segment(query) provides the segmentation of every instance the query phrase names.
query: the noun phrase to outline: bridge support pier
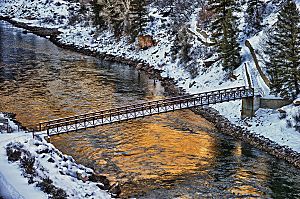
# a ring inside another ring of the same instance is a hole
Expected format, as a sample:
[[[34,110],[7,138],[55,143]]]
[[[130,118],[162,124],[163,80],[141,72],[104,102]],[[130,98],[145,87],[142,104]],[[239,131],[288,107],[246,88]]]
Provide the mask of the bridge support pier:
[[[249,117],[253,118],[251,117],[255,116],[255,112],[259,109],[260,105],[260,97],[254,96],[256,97],[252,97],[244,98],[242,99],[242,103],[241,118],[243,119]]]

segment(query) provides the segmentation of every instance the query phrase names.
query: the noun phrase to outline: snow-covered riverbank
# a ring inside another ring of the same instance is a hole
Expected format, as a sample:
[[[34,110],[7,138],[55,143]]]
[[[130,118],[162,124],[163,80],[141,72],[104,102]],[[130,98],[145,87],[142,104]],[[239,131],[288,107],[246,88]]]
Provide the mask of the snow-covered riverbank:
[[[13,128],[11,133],[6,133],[4,130],[0,131],[0,196],[9,199],[15,199],[22,198],[26,199],[39,198],[39,199],[51,197],[57,198],[65,196],[69,196],[69,198],[111,198],[111,194],[107,191],[109,188],[109,181],[103,176],[94,174],[93,170],[85,167],[76,163],[72,157],[64,155],[51,144],[46,142],[43,138],[33,139],[31,133],[27,133],[22,130],[18,131],[18,127],[9,119],[9,126]],[[0,118],[7,118],[2,114],[0,114]]]
[[[69,10],[72,6],[72,11],[77,12],[80,8],[80,4],[76,3],[71,3],[60,0],[49,1],[39,0],[29,1],[25,0],[21,1],[6,0],[1,2],[0,15],[4,17],[8,17],[15,21],[23,22],[29,25],[38,26],[48,28],[58,28],[61,33],[58,37],[58,41],[64,44],[73,45],[82,48],[90,50],[97,53],[106,54],[122,57],[150,64],[156,68],[163,71],[161,75],[165,77],[170,77],[178,81],[178,86],[183,87],[188,93],[196,93],[204,91],[230,87],[240,86],[244,84],[242,72],[242,65],[234,72],[238,80],[230,81],[224,81],[225,74],[218,65],[213,65],[210,69],[200,74],[195,78],[191,78],[187,71],[176,64],[170,61],[170,50],[173,38],[168,33],[162,26],[162,21],[168,21],[168,18],[164,18],[154,10],[150,11],[155,20],[153,27],[155,40],[159,41],[157,45],[146,50],[140,50],[136,48],[136,43],[129,44],[125,38],[116,41],[113,36],[109,31],[105,31],[100,34],[94,34],[98,30],[91,25],[79,21],[74,25],[70,25],[68,19],[71,15]],[[291,148],[295,151],[300,152],[300,133],[293,128],[294,122],[294,118],[300,111],[299,106],[290,105],[282,108],[286,113],[286,117],[283,119],[278,110],[264,109],[259,110],[254,118],[242,120],[240,118],[241,102],[237,101],[212,106],[233,123],[242,126],[283,146],[287,146]],[[28,148],[32,148],[33,152],[36,153],[35,143],[28,134],[15,134],[3,134],[1,136],[1,148],[13,140],[20,142]],[[251,62],[247,49],[243,47],[245,62]],[[196,41],[192,44],[196,46],[202,44]],[[21,176],[23,180],[24,184],[28,184],[25,178]],[[194,16],[191,16],[191,24],[195,24],[193,20]],[[73,186],[81,186],[81,181]],[[191,26],[191,30],[195,32],[197,30]],[[3,141],[7,135],[8,142]],[[290,120],[291,126],[286,122]],[[199,64],[203,60],[198,60]],[[16,163],[15,168],[19,168]],[[45,144],[44,141],[39,144]],[[36,189],[33,185],[31,188]]]
[[[61,33],[58,37],[58,41],[64,44],[70,45],[89,50],[96,53],[112,55],[128,59],[137,60],[149,64],[162,71],[162,76],[174,78],[178,82],[178,86],[183,88],[189,93],[196,93],[211,90],[245,85],[244,84],[243,75],[243,63],[235,72],[238,80],[224,81],[225,72],[221,70],[219,66],[214,65],[208,70],[199,75],[193,80],[185,69],[170,61],[170,50],[173,39],[166,28],[162,28],[163,24],[162,21],[167,24],[170,19],[162,16],[154,9],[150,9],[150,15],[155,19],[151,26],[152,34],[157,42],[157,45],[146,50],[141,50],[136,47],[136,43],[129,44],[126,37],[118,40],[114,39],[113,34],[107,30],[98,33],[97,28],[90,24],[92,22],[78,21],[71,25],[69,19],[77,15],[81,7],[80,3],[72,3],[61,0],[47,1],[43,0],[25,1],[6,0],[1,4],[0,15],[4,17],[8,17],[15,21],[23,22],[29,25],[50,28],[58,28]],[[282,145],[290,146],[293,150],[300,152],[300,133],[291,127],[297,125],[293,118],[300,114],[300,110],[299,106],[290,105],[282,108],[286,113],[286,118],[280,119],[280,111],[268,109],[260,109],[254,118],[242,120],[240,119],[241,101],[235,101],[212,106],[233,123],[245,127],[250,130],[260,134]],[[244,62],[252,63],[250,54],[244,45],[242,51],[244,55]],[[259,46],[260,37],[264,37],[260,34],[251,40],[255,48]],[[195,25],[195,14],[190,19],[191,27],[191,31],[197,31]],[[271,13],[266,21],[270,24],[274,23],[275,18]],[[91,8],[87,7],[86,16],[92,15]],[[195,40],[193,46],[202,45],[199,41]],[[204,60],[197,60],[200,62]]]

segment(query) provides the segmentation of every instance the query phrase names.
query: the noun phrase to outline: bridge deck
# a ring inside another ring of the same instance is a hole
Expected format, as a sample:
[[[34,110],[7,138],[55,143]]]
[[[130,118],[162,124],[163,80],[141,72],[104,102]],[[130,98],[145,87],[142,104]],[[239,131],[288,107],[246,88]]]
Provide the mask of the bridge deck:
[[[125,106],[111,109],[98,111],[85,114],[62,118],[39,123],[38,130],[41,131],[46,131],[49,136],[57,134],[65,133],[82,129],[99,126],[116,122],[138,118],[156,114],[168,112],[177,110],[218,103],[240,99],[254,96],[254,89],[245,87],[235,87],[237,88],[232,88],[190,95],[186,95],[177,97],[168,98],[161,100],[153,101],[132,105]]]

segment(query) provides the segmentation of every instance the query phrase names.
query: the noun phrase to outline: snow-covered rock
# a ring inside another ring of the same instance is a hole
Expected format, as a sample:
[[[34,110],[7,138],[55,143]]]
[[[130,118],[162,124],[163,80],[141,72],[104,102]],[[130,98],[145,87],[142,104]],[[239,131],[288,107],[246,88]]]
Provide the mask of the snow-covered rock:
[[[293,103],[294,105],[299,106],[300,104],[300,98],[298,98],[294,100]]]

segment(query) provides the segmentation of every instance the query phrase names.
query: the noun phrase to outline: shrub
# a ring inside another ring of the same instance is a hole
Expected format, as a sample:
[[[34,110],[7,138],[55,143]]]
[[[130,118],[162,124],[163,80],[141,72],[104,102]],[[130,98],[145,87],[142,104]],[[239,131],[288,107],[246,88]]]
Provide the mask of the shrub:
[[[49,198],[52,199],[64,199],[68,197],[68,196],[64,190],[60,188],[55,187],[52,183],[54,182],[48,177],[43,179],[42,180],[42,181],[37,184],[37,187],[40,187],[41,190],[46,193],[50,195]]]
[[[295,125],[294,126],[295,130],[299,132],[300,134],[300,109],[297,114],[296,112],[295,116],[294,114],[293,117],[294,123]]]
[[[34,174],[35,174],[35,167],[34,169],[35,158],[31,156],[24,155],[20,160],[20,164],[21,168],[23,168],[26,174],[29,174],[30,176]]]
[[[54,192],[53,192],[51,197],[48,198],[52,199],[66,199],[68,196],[64,190],[60,188],[56,188]]]
[[[44,192],[48,194],[50,194],[55,187],[52,183],[54,182],[48,177],[43,179],[42,180],[42,181],[37,184],[37,187],[41,187],[39,188]]]
[[[287,126],[286,124],[287,128],[291,128],[292,127],[292,123],[291,120],[286,120]]]
[[[21,155],[21,151],[16,150],[11,148],[6,148],[6,152],[8,157],[8,161],[10,161],[14,162],[20,160]]]
[[[20,160],[22,154],[23,148],[22,150],[23,146],[22,144],[18,142],[14,143],[10,142],[12,143],[9,143],[6,147],[6,152],[8,157],[8,161],[10,161],[14,162]]]

